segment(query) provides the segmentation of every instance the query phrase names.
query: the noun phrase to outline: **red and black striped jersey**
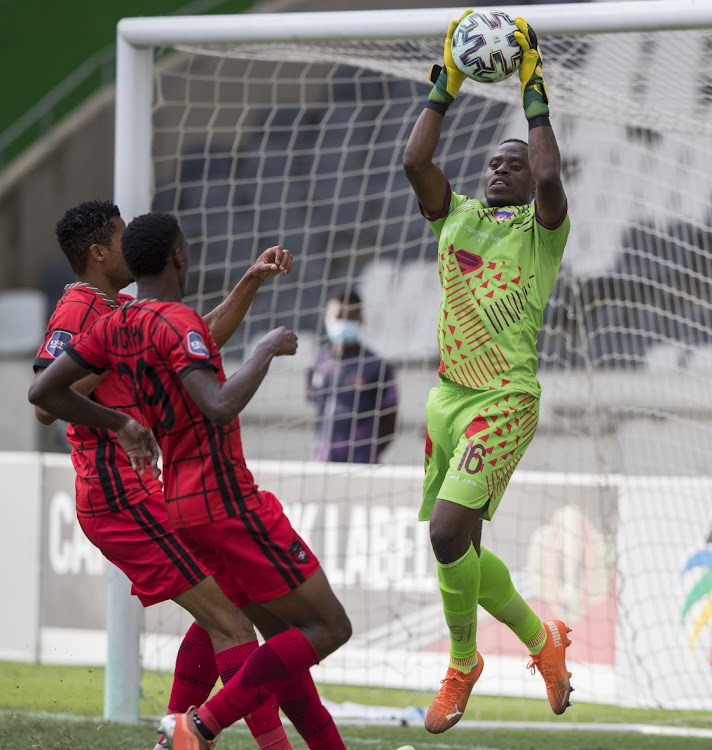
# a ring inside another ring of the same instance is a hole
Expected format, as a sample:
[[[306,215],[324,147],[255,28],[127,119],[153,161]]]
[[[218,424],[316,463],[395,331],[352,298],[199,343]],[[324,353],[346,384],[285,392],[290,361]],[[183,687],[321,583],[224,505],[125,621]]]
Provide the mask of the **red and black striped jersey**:
[[[94,515],[121,510],[143,501],[153,493],[161,490],[160,482],[148,476],[139,477],[133,469],[126,454],[110,432],[69,424],[67,430],[67,439],[72,448],[72,460],[76,473],[76,501],[78,513]],[[74,336],[87,330],[95,320],[118,307],[117,303],[98,289],[83,281],[67,285],[50,318],[45,335],[34,362],[35,371],[50,365],[59,355]],[[115,373],[109,373],[96,387],[90,397],[98,403],[130,413],[137,417],[134,400]],[[134,299],[129,295],[119,294],[119,304]]]
[[[97,372],[111,369],[117,373],[133,396],[134,403],[140,409],[143,425],[154,431],[162,450],[164,491],[169,518],[175,528],[198,525],[239,515],[261,504],[257,486],[245,463],[241,441],[239,417],[224,426],[215,425],[205,417],[183,386],[182,378],[196,368],[213,368],[221,385],[226,379],[218,349],[204,321],[194,310],[180,303],[151,300],[136,300],[127,303],[114,313],[97,320],[87,333],[73,341],[66,350],[77,362]]]

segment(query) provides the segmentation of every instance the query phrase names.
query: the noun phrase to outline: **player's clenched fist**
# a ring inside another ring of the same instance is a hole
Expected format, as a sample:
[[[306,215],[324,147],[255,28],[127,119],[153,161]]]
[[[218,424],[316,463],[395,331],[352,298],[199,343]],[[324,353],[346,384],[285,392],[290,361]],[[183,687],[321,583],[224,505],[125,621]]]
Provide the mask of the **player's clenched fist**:
[[[262,281],[272,278],[280,274],[286,275],[292,271],[294,260],[290,251],[279,245],[269,248],[260,255],[250,270],[252,276]]]
[[[296,334],[284,326],[282,326],[271,331],[262,338],[259,344],[271,347],[275,356],[288,355],[293,355],[297,352],[298,338]]]

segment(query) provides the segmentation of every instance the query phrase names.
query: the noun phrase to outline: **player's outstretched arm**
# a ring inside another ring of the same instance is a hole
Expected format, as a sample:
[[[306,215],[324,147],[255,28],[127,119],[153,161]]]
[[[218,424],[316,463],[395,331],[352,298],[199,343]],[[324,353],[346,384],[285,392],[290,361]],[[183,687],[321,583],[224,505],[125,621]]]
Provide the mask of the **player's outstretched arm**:
[[[72,384],[73,389],[85,396],[90,395],[96,387],[103,379],[107,373],[99,375],[91,373]],[[37,420],[44,425],[51,425],[56,421],[57,417],[45,411],[39,407],[35,405],[35,415]],[[35,378],[46,369],[47,368],[37,368]]]
[[[278,245],[269,248],[261,254],[224,301],[204,317],[206,323],[219,349],[230,339],[241,323],[262,283],[281,274],[286,275],[292,271],[294,261],[291,252]]]
[[[432,215],[442,210],[447,191],[447,181],[440,168],[432,162],[440,137],[443,119],[448,108],[454,101],[465,78],[454,63],[451,47],[452,37],[460,21],[473,11],[468,8],[459,19],[453,19],[449,25],[444,45],[443,66],[435,65],[430,69],[429,79],[434,85],[429,95],[425,110],[421,114],[411,134],[403,155],[403,165],[405,173],[420,203],[427,215]]]
[[[207,368],[194,369],[187,373],[182,381],[185,388],[205,416],[214,424],[225,425],[232,421],[244,408],[254,395],[266,375],[272,359],[276,356],[295,354],[297,349],[297,335],[283,326],[270,332],[259,341],[252,355],[242,367],[220,386],[213,369]]]
[[[93,372],[81,366],[64,352],[45,370],[39,374],[29,389],[28,398],[32,404],[61,419],[74,423],[114,432],[119,442],[129,457],[135,471],[141,475],[150,468],[154,476],[158,477],[158,447],[152,434],[127,415],[92,401],[76,391],[71,385],[77,381]]]
[[[442,210],[447,192],[447,181],[442,171],[432,160],[440,138],[443,119],[443,115],[426,108],[419,117],[410,136],[403,155],[403,165],[404,171],[423,209],[428,216],[435,214]]]
[[[561,164],[558,146],[552,128],[550,126],[537,128],[529,132],[529,158],[530,166],[535,182],[535,200],[538,216],[545,225],[554,226],[563,218],[567,204],[566,197],[561,179]]]
[[[514,20],[519,30],[514,34],[522,50],[522,60],[519,72],[524,112],[529,124],[529,163],[535,183],[535,199],[537,211],[541,221],[548,225],[555,225],[561,220],[566,209],[566,198],[561,179],[561,159],[558,146],[549,119],[548,93],[542,75],[542,61],[535,32],[522,17],[518,17]]]

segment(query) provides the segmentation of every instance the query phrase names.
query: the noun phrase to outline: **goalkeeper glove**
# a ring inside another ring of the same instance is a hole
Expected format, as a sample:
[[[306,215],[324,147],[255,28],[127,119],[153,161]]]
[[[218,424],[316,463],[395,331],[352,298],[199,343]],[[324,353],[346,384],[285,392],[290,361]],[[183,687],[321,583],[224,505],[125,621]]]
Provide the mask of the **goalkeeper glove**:
[[[453,102],[466,76],[456,67],[452,54],[452,37],[459,23],[473,11],[468,8],[459,19],[452,20],[448,28],[447,35],[445,41],[443,58],[445,66],[433,65],[430,70],[428,78],[434,85],[428,97],[429,101],[435,105],[434,109],[444,114],[447,109]]]
[[[521,83],[522,103],[527,121],[542,116],[548,116],[549,112],[547,90],[542,77],[542,58],[537,45],[537,37],[534,31],[522,17],[516,17],[515,23],[519,31],[515,31],[514,35],[522,50],[522,58],[519,73]]]

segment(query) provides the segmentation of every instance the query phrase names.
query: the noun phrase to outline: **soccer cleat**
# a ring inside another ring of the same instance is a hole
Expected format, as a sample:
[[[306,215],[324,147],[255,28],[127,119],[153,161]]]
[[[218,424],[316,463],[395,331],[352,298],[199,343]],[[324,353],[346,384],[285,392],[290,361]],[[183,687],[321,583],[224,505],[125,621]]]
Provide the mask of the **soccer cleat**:
[[[441,681],[441,688],[427,712],[424,725],[427,731],[435,734],[444,732],[456,724],[461,718],[464,713],[470,694],[483,669],[483,657],[477,652],[478,660],[477,666],[471,671],[466,674],[449,666],[445,679]]]
[[[571,705],[569,701],[570,695],[573,690],[569,680],[571,674],[567,669],[565,658],[565,650],[572,644],[566,634],[572,631],[560,620],[550,620],[543,623],[547,634],[545,645],[539,654],[530,654],[531,660],[527,666],[533,673],[538,669],[545,682],[548,697],[552,711],[558,715],[563,714],[567,707]]]
[[[216,741],[209,741],[202,736],[192,720],[197,707],[193,706],[184,714],[168,714],[161,719],[158,730],[163,736],[163,750],[213,750]]]

